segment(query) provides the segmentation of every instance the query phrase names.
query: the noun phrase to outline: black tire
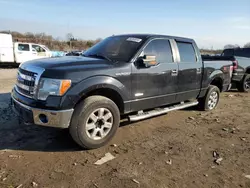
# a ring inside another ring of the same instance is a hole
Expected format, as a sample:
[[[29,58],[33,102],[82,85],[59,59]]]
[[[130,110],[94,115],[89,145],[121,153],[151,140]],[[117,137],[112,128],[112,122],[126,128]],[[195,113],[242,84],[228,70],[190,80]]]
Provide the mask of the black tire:
[[[242,82],[237,83],[236,86],[238,90],[238,91],[243,92],[249,92],[250,90],[250,74],[246,74],[248,75],[245,75],[242,81]]]
[[[118,108],[116,104],[111,100],[105,97],[101,96],[90,96],[76,106],[75,110],[72,117],[71,123],[69,129],[71,135],[74,141],[83,148],[86,149],[94,149],[103,146],[109,142],[115,134],[119,126],[120,120],[120,113]],[[86,128],[90,115],[97,109],[101,109],[99,108],[104,108],[108,110],[109,110],[113,117],[112,118],[113,123],[111,128],[110,130],[105,137],[98,140],[91,139],[88,135]]]
[[[209,87],[205,96],[199,100],[199,106],[201,110],[208,111],[215,109],[217,107],[220,97],[220,91],[218,87],[213,85],[209,86]],[[210,97],[213,93],[214,95],[214,91],[217,95],[217,99],[216,103],[214,100],[214,106],[212,109],[209,103]]]

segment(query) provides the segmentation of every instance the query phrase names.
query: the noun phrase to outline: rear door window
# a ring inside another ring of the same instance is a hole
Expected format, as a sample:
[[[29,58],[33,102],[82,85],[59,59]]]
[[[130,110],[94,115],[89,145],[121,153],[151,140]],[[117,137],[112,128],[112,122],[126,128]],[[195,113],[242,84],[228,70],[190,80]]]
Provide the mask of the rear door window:
[[[180,60],[181,62],[190,63],[195,63],[197,60],[195,51],[193,46],[192,43],[182,42],[178,42],[177,40],[177,45],[179,50],[180,56]]]
[[[30,51],[30,47],[29,44],[18,44],[18,50],[21,51]]]

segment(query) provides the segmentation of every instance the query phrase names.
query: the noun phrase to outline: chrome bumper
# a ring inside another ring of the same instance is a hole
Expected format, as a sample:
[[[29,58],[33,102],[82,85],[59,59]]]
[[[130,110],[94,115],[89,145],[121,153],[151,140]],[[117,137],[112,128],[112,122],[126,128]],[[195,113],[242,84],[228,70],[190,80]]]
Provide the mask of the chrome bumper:
[[[23,104],[18,101],[12,97],[12,99],[16,106],[17,105],[18,105],[27,110],[31,111],[33,115],[33,120],[34,124],[39,125],[52,127],[61,128],[68,128],[70,124],[71,118],[74,111],[74,109],[64,110],[57,111],[51,110],[40,109],[31,107]],[[14,108],[15,112],[19,115],[20,115],[18,111]]]

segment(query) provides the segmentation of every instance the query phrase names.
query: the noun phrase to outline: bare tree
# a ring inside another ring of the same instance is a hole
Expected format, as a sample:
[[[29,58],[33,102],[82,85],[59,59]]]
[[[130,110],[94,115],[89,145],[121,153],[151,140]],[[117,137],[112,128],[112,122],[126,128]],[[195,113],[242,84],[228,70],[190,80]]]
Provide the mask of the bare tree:
[[[66,36],[67,41],[73,41],[71,40],[75,38],[74,37],[72,33],[67,33]]]
[[[250,48],[250,42],[249,42],[245,44],[244,47],[245,48]]]
[[[72,42],[74,38],[74,37],[72,33],[67,33],[66,37],[70,47],[70,51],[72,48]]]

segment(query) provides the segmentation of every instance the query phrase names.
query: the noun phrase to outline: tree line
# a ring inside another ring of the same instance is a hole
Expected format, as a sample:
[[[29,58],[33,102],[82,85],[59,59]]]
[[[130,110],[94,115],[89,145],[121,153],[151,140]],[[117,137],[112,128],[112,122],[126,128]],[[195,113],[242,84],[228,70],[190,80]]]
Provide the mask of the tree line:
[[[228,44],[224,46],[224,49],[239,48],[241,47],[237,44],[232,45],[234,44]],[[246,48],[250,48],[250,42],[247,43],[242,47]]]
[[[0,31],[0,33],[4,33],[11,34],[14,42],[22,42],[35,43],[42,44],[48,47],[49,49],[54,50],[64,51],[79,50],[84,50],[89,48],[101,40],[100,38],[95,40],[84,40],[75,38],[70,32],[66,36],[66,40],[63,40],[59,38],[55,38],[51,35],[48,35],[44,33],[32,33],[30,32],[22,33],[14,31]]]
[[[52,50],[68,51],[73,50],[84,50],[89,48],[103,39],[99,38],[95,40],[84,40],[75,38],[72,33],[70,33],[66,34],[66,40],[62,40],[59,38],[55,38],[51,35],[48,35],[44,33],[34,33],[30,32],[22,33],[15,31],[0,31],[0,33],[5,33],[12,34],[14,42],[15,41],[22,42],[37,43],[45,45]],[[219,50],[201,49],[201,53],[204,54],[219,54],[223,51],[221,50],[223,49]],[[236,44],[228,44],[224,46],[224,49],[233,48],[239,48],[240,46]],[[250,47],[250,41],[243,46],[246,47]]]

